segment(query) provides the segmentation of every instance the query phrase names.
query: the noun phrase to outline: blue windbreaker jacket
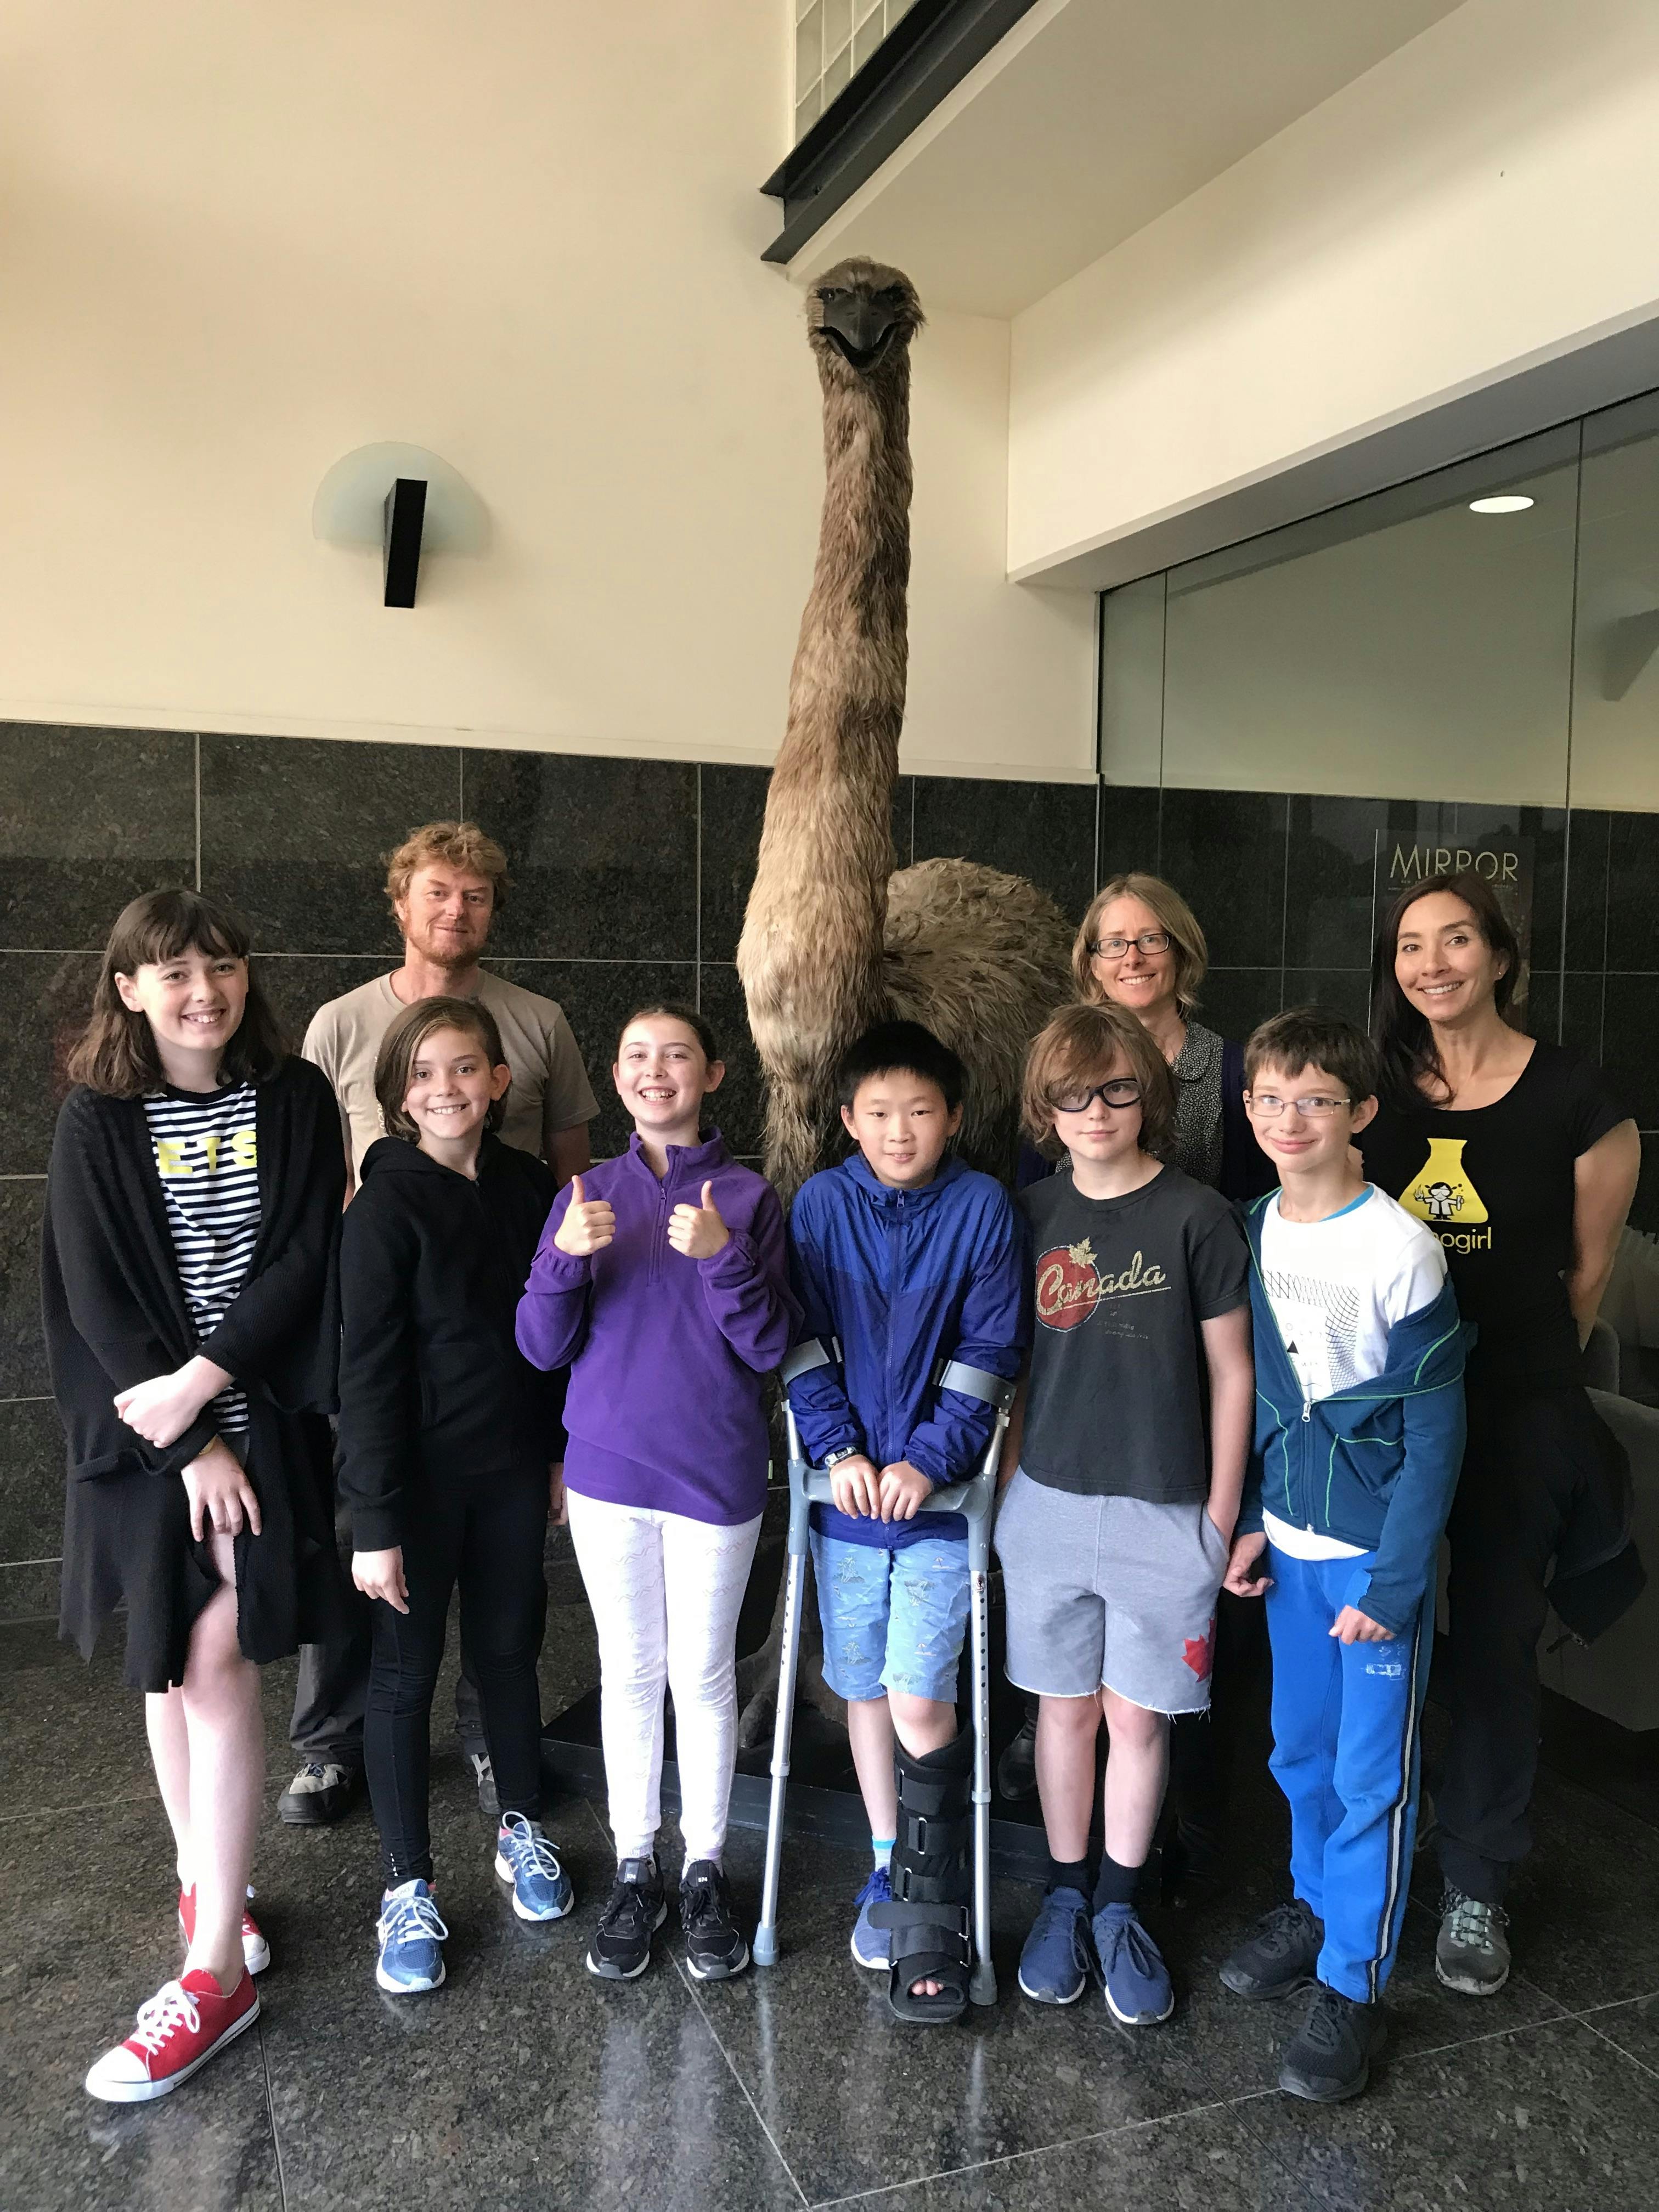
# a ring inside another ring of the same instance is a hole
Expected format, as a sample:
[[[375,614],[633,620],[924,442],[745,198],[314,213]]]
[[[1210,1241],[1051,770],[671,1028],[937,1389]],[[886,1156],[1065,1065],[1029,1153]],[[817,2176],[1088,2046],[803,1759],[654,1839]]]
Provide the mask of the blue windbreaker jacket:
[[[1382,1374],[1306,1404],[1269,1303],[1261,1268],[1262,1197],[1243,1211],[1250,1252],[1256,1389],[1255,1438],[1237,1527],[1240,1533],[1261,1529],[1263,1506],[1279,1520],[1376,1553],[1365,1595],[1352,1601],[1366,1615],[1398,1634],[1406,1629],[1431,1585],[1461,1466],[1465,1435],[1463,1368],[1475,1329],[1460,1320],[1449,1279],[1434,1302],[1394,1325]]]
[[[813,1370],[792,1382],[788,1392],[805,1450],[812,1462],[848,1447],[867,1454],[878,1468],[906,1459],[939,1486],[971,1474],[987,1448],[994,1416],[984,1402],[933,1385],[939,1360],[953,1358],[1012,1380],[1018,1376],[1030,1332],[1024,1248],[1018,1217],[1002,1185],[951,1158],[930,1183],[915,1192],[889,1189],[856,1155],[808,1180],[793,1201],[789,1238],[792,1284],[805,1311],[802,1335],[841,1343],[841,1364]],[[966,1535],[962,1516],[935,1515],[887,1523],[816,1505],[814,1527],[839,1540],[893,1549],[920,1539]]]

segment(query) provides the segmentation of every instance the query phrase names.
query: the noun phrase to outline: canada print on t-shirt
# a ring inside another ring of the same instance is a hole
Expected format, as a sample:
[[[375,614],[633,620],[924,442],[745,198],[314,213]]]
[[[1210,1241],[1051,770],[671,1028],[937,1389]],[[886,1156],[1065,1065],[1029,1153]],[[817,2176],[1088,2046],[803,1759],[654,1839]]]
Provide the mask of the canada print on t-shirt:
[[[1103,1301],[1157,1294],[1170,1288],[1164,1267],[1147,1261],[1138,1249],[1129,1264],[1117,1274],[1101,1274],[1091,1240],[1086,1237],[1074,1243],[1054,1247],[1039,1256],[1036,1270],[1036,1309],[1038,1321],[1052,1330],[1066,1331],[1087,1322]]]

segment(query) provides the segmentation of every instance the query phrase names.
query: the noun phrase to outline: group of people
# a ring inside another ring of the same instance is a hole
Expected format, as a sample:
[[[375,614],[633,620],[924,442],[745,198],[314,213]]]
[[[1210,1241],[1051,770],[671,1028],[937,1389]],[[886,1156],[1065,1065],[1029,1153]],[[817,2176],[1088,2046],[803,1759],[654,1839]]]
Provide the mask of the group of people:
[[[1273,1662],[1272,1765],[1291,1812],[1291,1893],[1224,1964],[1222,1980],[1245,1999],[1309,1993],[1280,2086],[1316,2101],[1357,2094],[1379,2045],[1412,1859],[1440,1537],[1449,1532],[1449,1747],[1436,1790],[1440,1979],[1475,1996],[1504,1986],[1505,1879],[1528,1847],[1545,1608],[1592,1634],[1634,1594],[1626,1470],[1583,1389],[1578,1364],[1636,1185],[1638,1134],[1593,1065],[1511,1024],[1521,948],[1490,888],[1470,874],[1429,879],[1396,897],[1378,933],[1371,1035],[1317,1007],[1276,1016],[1239,1048],[1194,1020],[1206,948],[1191,909],[1156,877],[1115,878],[1091,902],[1075,951],[1079,996],[1034,1041],[1022,1096],[1029,1150],[1016,1196],[952,1154],[966,1079],[954,1054],[915,1023],[883,1023],[853,1044],[838,1073],[848,1155],[782,1204],[708,1121],[724,1072],[718,1041],[694,1008],[647,1003],[621,1025],[611,1076],[634,1132],[622,1156],[590,1165],[592,1095],[563,1015],[479,966],[506,860],[474,824],[416,830],[390,863],[404,964],[319,1012],[298,1056],[286,1052],[237,918],[185,890],[136,899],[112,932],[51,1159],[43,1262],[47,1351],[69,1447],[63,1629],[87,1653],[118,1604],[177,1856],[185,1960],[86,2079],[94,2096],[128,2103],[167,2094],[254,2021],[269,1947],[246,1906],[264,1781],[258,1668],[304,1650],[288,1820],[334,1818],[365,1772],[383,1858],[376,1978],[397,1996],[435,1990],[446,1969],[428,1809],[431,1705],[457,1590],[465,1673],[458,1716],[495,1816],[494,1868],[519,1918],[557,1920],[575,1899],[543,1808],[538,1682],[548,1522],[567,1521],[599,1633],[604,1755],[617,1870],[585,1954],[601,1979],[642,1974],[669,1905],[659,1850],[665,1687],[673,1692],[684,1855],[676,1895],[689,1972],[722,1979],[750,1958],[723,1858],[736,1744],[735,1638],[769,1480],[765,1380],[782,1365],[803,1446],[831,1481],[811,1535],[829,1685],[844,1698],[872,1856],[852,1910],[851,1949],[906,2021],[954,2020],[968,2002],[969,1741],[955,1705],[969,1595],[963,1522],[921,1505],[984,1459],[995,1419],[983,1378],[1018,1382],[996,1522],[1011,1679],[1033,1705],[1026,1736],[1052,1863],[1018,1972],[1029,2000],[1068,2005],[1094,1982],[1126,2027],[1168,2020],[1176,1996],[1139,1897],[1167,1789],[1194,1856],[1222,1850],[1208,1710],[1220,1614],[1264,1603]]]

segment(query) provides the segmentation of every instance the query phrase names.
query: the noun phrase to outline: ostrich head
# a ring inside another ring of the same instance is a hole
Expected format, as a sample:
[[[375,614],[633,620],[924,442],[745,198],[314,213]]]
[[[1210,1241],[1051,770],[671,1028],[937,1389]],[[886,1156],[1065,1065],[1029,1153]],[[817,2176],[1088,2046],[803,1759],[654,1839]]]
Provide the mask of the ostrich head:
[[[919,299],[908,279],[900,270],[859,258],[840,262],[809,287],[806,307],[810,341],[825,382],[850,386],[880,382],[902,368],[911,337],[922,327],[924,319]]]

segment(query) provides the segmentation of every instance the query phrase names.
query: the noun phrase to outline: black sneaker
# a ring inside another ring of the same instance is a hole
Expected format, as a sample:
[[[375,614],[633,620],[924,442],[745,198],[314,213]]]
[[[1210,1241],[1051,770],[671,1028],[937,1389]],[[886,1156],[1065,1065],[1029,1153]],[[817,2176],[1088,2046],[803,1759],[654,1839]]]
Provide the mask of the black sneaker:
[[[481,1813],[493,1820],[499,1820],[501,1809],[490,1757],[487,1754],[470,1753],[469,1758],[475,1774],[478,1805]]]
[[[1317,1960],[1323,1943],[1323,1924],[1300,1899],[1274,1908],[1261,1919],[1219,1968],[1219,1978],[1233,1992],[1251,2000],[1279,2000],[1308,1986],[1315,1979]]]
[[[679,1909],[689,1971],[696,1978],[708,1980],[726,1978],[741,1971],[749,1963],[750,1951],[737,1922],[728,1884],[720,1867],[711,1860],[690,1862],[683,1875],[679,1893]]]
[[[999,1759],[995,1774],[996,1794],[1008,1802],[1020,1802],[1036,1794],[1036,1722],[1029,1714]]]
[[[617,1979],[635,1978],[649,1964],[652,1936],[665,1920],[667,1910],[662,1877],[654,1856],[622,1861],[586,1956],[587,1969],[599,1978]]]
[[[278,1817],[283,1824],[298,1826],[330,1825],[342,1818],[349,1808],[361,1778],[357,1769],[341,1763],[307,1759],[277,1801]]]
[[[1313,2102],[1334,2103],[1359,2095],[1369,2083],[1370,2063],[1386,2042],[1387,2025],[1382,2005],[1354,2001],[1322,1984],[1317,1986],[1305,2022],[1285,2055],[1278,2085],[1286,2094]]]
[[[1487,1997],[1497,1995],[1505,1984],[1510,1970],[1510,1952],[1504,1932],[1508,1918],[1502,1908],[1472,1898],[1447,1883],[1441,1904],[1442,1922],[1436,1945],[1436,1975],[1443,1985],[1471,1996]]]

